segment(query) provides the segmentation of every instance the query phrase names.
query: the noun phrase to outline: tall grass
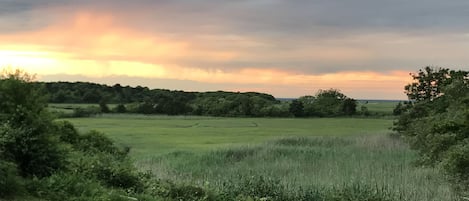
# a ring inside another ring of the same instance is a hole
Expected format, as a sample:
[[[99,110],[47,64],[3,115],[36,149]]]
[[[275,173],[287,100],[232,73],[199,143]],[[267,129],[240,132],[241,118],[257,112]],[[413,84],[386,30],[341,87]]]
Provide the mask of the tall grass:
[[[412,162],[417,156],[398,140],[384,135],[361,137],[305,137],[283,138],[256,145],[223,148],[204,153],[184,152],[175,152],[138,162],[138,166],[153,173],[159,178],[171,180],[177,183],[205,186],[218,192],[231,192],[246,186],[254,181],[263,180],[251,188],[262,186],[268,183],[267,189],[272,188],[288,194],[281,196],[294,197],[307,192],[319,191],[324,192],[331,191],[344,193],[349,197],[358,196],[356,200],[360,200],[360,195],[347,195],[356,192],[380,195],[380,199],[369,199],[381,200],[437,201],[450,200],[457,200],[442,176],[435,169],[412,166]],[[260,194],[264,193],[261,188]]]

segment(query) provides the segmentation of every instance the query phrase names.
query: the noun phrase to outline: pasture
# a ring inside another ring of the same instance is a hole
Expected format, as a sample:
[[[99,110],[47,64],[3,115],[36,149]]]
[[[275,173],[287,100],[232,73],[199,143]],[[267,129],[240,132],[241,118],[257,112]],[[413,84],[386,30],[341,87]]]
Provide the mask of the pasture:
[[[378,119],[343,118],[325,118],[305,119],[283,118],[223,118],[188,116],[157,116],[135,115],[108,115],[104,114],[99,117],[89,118],[79,118],[65,119],[70,121],[82,131],[97,130],[106,133],[117,142],[132,148],[131,154],[138,159],[178,151],[205,151],[220,147],[258,143],[282,137],[295,136],[358,136],[384,134],[389,132],[388,128],[392,126],[392,120]]]
[[[367,191],[387,196],[393,200],[425,201],[440,200],[457,200],[448,184],[436,169],[416,167],[412,163],[418,157],[402,141],[388,136],[393,120],[386,119],[330,118],[297,119],[289,118],[225,118],[182,116],[104,115],[97,117],[68,119],[82,131],[97,130],[105,133],[120,144],[131,147],[131,154],[135,159],[135,164],[140,170],[152,172],[157,178],[183,184],[196,185],[220,192],[255,191],[261,194],[280,192],[293,196],[302,194],[306,191],[325,191],[333,189],[346,189],[343,193]]]
[[[361,110],[359,109],[363,106],[365,106],[372,115],[384,116],[388,115],[392,115],[394,109],[399,102],[400,101],[392,100],[359,100],[357,110]]]

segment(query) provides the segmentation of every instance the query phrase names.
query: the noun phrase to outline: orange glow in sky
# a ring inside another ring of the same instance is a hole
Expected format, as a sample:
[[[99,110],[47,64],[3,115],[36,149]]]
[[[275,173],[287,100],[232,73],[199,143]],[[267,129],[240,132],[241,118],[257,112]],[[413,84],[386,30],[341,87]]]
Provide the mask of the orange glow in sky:
[[[358,62],[372,58],[375,54],[366,49],[336,46],[324,47],[312,47],[305,50],[270,52],[264,51],[265,55],[242,51],[246,47],[266,48],[266,44],[260,42],[256,43],[250,38],[234,38],[243,41],[238,48],[220,48],[212,44],[203,44],[200,38],[189,37],[185,40],[180,40],[169,35],[154,33],[148,33],[130,29],[118,23],[111,14],[94,14],[86,12],[78,12],[40,29],[9,34],[0,34],[0,66],[18,67],[32,73],[36,73],[39,78],[51,75],[71,75],[79,75],[92,78],[114,77],[123,76],[141,78],[183,80],[192,81],[220,86],[219,90],[248,91],[257,91],[271,93],[278,97],[297,97],[314,93],[319,89],[338,88],[355,98],[403,99],[402,87],[409,82],[408,72],[402,71],[381,72],[348,70],[326,73],[303,72],[274,64],[270,67],[242,66],[227,69],[223,65],[234,61],[246,59],[258,61],[274,58],[294,59],[304,57],[314,60]],[[165,88],[181,89],[180,86],[165,86]],[[204,64],[212,65],[206,68]],[[115,83],[121,82],[116,78]]]

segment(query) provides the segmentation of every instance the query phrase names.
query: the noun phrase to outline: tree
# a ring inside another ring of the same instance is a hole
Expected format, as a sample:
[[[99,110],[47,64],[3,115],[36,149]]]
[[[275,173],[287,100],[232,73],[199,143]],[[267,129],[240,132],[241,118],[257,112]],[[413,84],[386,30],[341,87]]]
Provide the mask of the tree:
[[[106,102],[105,98],[102,98],[99,103],[100,109],[101,112],[104,113],[109,113],[110,111],[109,106],[108,108],[107,101]]]
[[[461,71],[456,71],[445,68],[437,67],[432,67],[428,66],[423,69],[420,69],[417,74],[410,74],[415,82],[405,86],[405,92],[408,97],[410,101],[432,101],[437,98],[443,95],[443,89],[450,84],[454,80],[459,80],[463,79],[469,75],[469,72]]]
[[[303,96],[299,98],[299,102],[300,100],[304,107],[304,116],[314,116],[315,114],[315,110],[314,106],[316,98],[313,96]]]
[[[302,102],[296,99],[297,100],[293,100],[290,105],[289,111],[296,117],[302,117],[304,113],[304,107]]]
[[[336,116],[341,114],[343,109],[343,102],[348,98],[338,90],[336,89],[330,89],[328,90],[319,90],[317,94],[316,95],[315,106],[315,110],[319,116]]]
[[[402,109],[395,108],[401,113],[398,120],[394,125],[394,129],[409,143],[410,147],[418,152],[420,156],[420,162],[426,165],[441,165],[451,180],[460,185],[463,190],[469,191],[469,174],[468,170],[469,158],[467,155],[469,152],[469,84],[469,72],[463,71],[455,71],[447,69],[426,67],[425,69],[419,71],[418,75],[412,75],[414,82],[405,87],[406,92],[411,102],[404,106],[400,105]]]
[[[114,109],[116,113],[126,113],[127,111],[127,109],[125,105],[123,104],[118,104],[115,109]]]
[[[16,163],[20,172],[24,176],[48,176],[65,165],[66,150],[58,142],[58,138],[54,133],[52,127],[52,120],[46,109],[47,101],[46,97],[41,93],[41,89],[30,83],[35,77],[17,69],[15,72],[4,71],[0,78],[0,113],[3,117],[0,121],[0,159],[10,161]]]
[[[356,110],[357,104],[356,100],[349,98],[345,98],[342,103],[342,107],[341,112],[345,115],[352,115],[356,113]]]

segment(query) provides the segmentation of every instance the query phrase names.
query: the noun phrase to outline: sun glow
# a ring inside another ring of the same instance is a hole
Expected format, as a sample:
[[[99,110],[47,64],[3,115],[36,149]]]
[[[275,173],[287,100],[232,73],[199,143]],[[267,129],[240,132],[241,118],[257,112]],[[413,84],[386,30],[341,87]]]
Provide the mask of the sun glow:
[[[25,68],[25,69],[34,67],[38,68],[48,68],[49,66],[57,64],[57,60],[53,59],[49,53],[45,52],[23,51],[18,51],[0,50],[0,66],[8,66]]]
[[[409,73],[400,71],[381,73],[366,71],[345,71],[325,74],[299,73],[288,69],[288,66],[272,67],[241,66],[227,70],[223,65],[239,59],[255,60],[268,60],[279,57],[284,57],[288,60],[291,55],[301,55],[301,52],[292,53],[272,54],[268,52],[257,55],[237,49],[225,48],[215,49],[209,44],[202,44],[198,41],[193,41],[191,37],[181,41],[169,36],[136,31],[118,23],[112,15],[77,12],[55,23],[41,29],[18,33],[13,35],[0,35],[0,67],[17,67],[38,75],[40,80],[41,76],[52,75],[80,75],[92,78],[123,76],[141,78],[183,80],[214,84],[225,84],[240,85],[239,89],[251,84],[251,90],[258,90],[274,93],[274,89],[289,87],[283,93],[287,94],[296,89],[311,90],[322,88],[338,88],[347,91],[359,90],[363,88],[389,90],[395,90],[395,86],[403,86],[407,80],[401,79]],[[372,56],[365,51],[360,52],[354,49],[346,49],[335,47],[321,48],[311,49],[317,60],[344,59],[348,61],[366,59]],[[209,68],[203,64],[215,64]]]

